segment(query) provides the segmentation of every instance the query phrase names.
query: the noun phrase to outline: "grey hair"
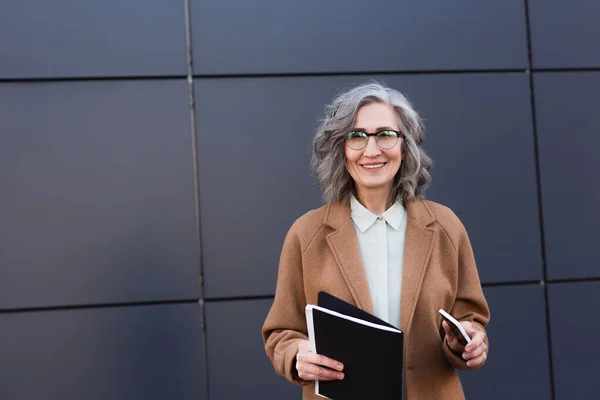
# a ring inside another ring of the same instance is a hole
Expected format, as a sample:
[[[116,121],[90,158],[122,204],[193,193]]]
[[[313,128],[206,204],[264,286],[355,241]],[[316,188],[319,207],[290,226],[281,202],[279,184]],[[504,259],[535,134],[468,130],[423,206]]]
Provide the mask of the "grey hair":
[[[424,130],[422,120],[404,95],[398,91],[376,82],[361,85],[340,94],[326,107],[325,116],[313,138],[311,168],[321,188],[323,199],[326,203],[348,202],[355,191],[354,182],[346,168],[346,160],[344,148],[346,136],[353,126],[359,109],[365,105],[377,102],[391,105],[397,114],[400,129],[404,135],[401,167],[396,175],[390,196],[390,203],[411,201],[417,198],[424,198],[425,192],[431,181],[431,176],[429,172],[433,165],[433,161],[421,147],[424,140]]]

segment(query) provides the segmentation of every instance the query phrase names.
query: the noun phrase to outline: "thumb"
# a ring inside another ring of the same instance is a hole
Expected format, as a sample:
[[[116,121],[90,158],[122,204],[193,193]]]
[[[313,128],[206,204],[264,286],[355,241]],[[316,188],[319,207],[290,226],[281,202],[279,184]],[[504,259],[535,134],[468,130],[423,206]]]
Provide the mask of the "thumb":
[[[455,350],[455,349],[459,343],[452,330],[445,320],[441,323],[446,334],[446,340],[448,345],[451,349]]]
[[[455,339],[455,337],[451,329],[445,320],[442,322],[442,326],[445,332],[448,341],[451,341]]]
[[[312,353],[310,342],[311,341],[305,340],[301,340],[299,344],[299,353],[303,354],[308,353]]]
[[[444,330],[446,334],[446,342],[452,351],[457,352],[462,352],[464,348],[460,343],[458,339],[452,331],[450,327],[445,320],[442,324]]]

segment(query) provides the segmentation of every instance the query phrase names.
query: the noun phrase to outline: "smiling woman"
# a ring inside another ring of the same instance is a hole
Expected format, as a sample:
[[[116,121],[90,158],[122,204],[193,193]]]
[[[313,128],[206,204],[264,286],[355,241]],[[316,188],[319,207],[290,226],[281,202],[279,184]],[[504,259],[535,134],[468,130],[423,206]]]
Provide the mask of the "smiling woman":
[[[393,184],[389,192],[390,202],[401,201],[408,201],[423,195],[431,180],[429,172],[433,162],[420,147],[424,139],[423,127],[420,118],[406,98],[398,91],[376,84],[365,84],[339,95],[327,109],[325,118],[314,138],[312,165],[321,187],[324,199],[327,203],[348,202],[355,191],[355,177],[350,175],[345,161],[349,155],[347,149],[365,150],[354,145],[357,133],[361,132],[363,137],[371,133],[381,133],[381,131],[394,131],[401,142],[401,159],[400,171],[394,177]],[[382,150],[395,149],[395,142],[391,142],[392,146],[385,146],[379,134],[376,140]],[[372,140],[366,141],[362,139],[363,146]],[[379,126],[362,126],[367,123]]]
[[[487,360],[488,344],[485,328],[491,316],[482,291],[469,238],[461,222],[449,208],[424,199],[424,193],[431,180],[429,170],[433,163],[421,148],[424,138],[420,117],[401,93],[374,82],[357,87],[339,95],[327,109],[325,118],[314,138],[312,166],[327,204],[300,217],[289,230],[282,250],[275,299],[263,327],[265,349],[278,374],[296,384],[304,386],[303,399],[315,399],[314,380],[344,379],[344,360],[335,360],[310,351],[304,314],[305,304],[316,304],[318,292],[325,291],[351,303],[401,329],[404,333],[404,371],[399,367],[398,378],[405,381],[406,398],[430,398],[465,399],[456,369],[477,369]],[[439,309],[447,310],[459,321],[471,339],[467,346],[462,345],[438,313]],[[420,289],[435,287],[436,291]]]

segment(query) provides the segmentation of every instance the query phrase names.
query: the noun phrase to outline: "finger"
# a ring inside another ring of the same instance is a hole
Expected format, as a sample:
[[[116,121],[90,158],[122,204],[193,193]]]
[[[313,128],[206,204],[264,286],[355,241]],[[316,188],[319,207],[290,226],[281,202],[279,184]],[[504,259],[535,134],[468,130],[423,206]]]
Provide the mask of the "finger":
[[[470,322],[472,321],[459,321],[462,326],[463,326],[464,330],[468,333],[474,329],[473,324]]]
[[[483,352],[482,354],[475,358],[468,361],[467,362],[467,366],[471,367],[475,367],[479,366],[483,364],[487,358],[487,352]]]
[[[318,380],[318,379],[315,375],[302,372],[301,373],[299,370],[298,375],[302,380],[307,381],[311,381]]]
[[[330,378],[315,376],[317,375],[307,373],[303,373],[301,376],[299,373],[299,377],[304,380],[307,381],[316,381],[314,380],[328,381],[335,380]]]
[[[313,364],[309,362],[297,361],[296,364],[296,368],[298,371],[298,376],[301,376],[300,373],[313,375],[317,377],[316,379],[330,380],[335,379],[343,379],[345,375],[341,372],[335,371],[331,369],[324,367],[320,365]]]
[[[344,367],[342,363],[325,356],[319,354],[313,353],[307,353],[300,355],[300,354],[296,357],[301,361],[322,366],[335,370],[342,371]]]
[[[335,371],[321,366],[303,362],[297,367],[300,377],[300,373],[314,376],[319,380],[326,380],[343,379],[344,375],[342,372]]]
[[[481,345],[472,350],[466,351],[463,354],[463,359],[467,360],[476,358],[482,354],[482,353],[487,352],[487,345],[483,342]]]
[[[476,329],[471,332],[468,332],[469,336],[471,336],[471,341],[465,346],[465,350],[469,352],[478,347],[483,343],[484,343],[485,334],[481,331],[477,329]]]

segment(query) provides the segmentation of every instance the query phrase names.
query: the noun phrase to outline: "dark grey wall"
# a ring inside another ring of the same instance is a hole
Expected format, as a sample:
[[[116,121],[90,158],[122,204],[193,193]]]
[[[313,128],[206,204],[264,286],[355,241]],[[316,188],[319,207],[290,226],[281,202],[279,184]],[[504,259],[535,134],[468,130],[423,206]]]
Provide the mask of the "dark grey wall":
[[[81,1],[4,0],[0,16],[0,399],[82,398],[99,399],[275,399],[300,397],[300,390],[276,376],[263,351],[260,330],[274,294],[278,258],[285,233],[296,217],[321,204],[318,188],[309,174],[310,142],[324,106],[338,91],[374,77],[406,93],[426,120],[426,148],[437,163],[428,197],[451,207],[464,222],[471,238],[492,317],[489,327],[491,354],[485,369],[461,374],[468,398],[596,398],[600,393],[594,361],[600,358],[598,346],[590,345],[600,334],[594,307],[600,300],[599,186],[593,173],[600,170],[599,146],[600,62],[598,51],[600,4],[594,0],[423,1],[347,0],[282,2],[277,0]]]

